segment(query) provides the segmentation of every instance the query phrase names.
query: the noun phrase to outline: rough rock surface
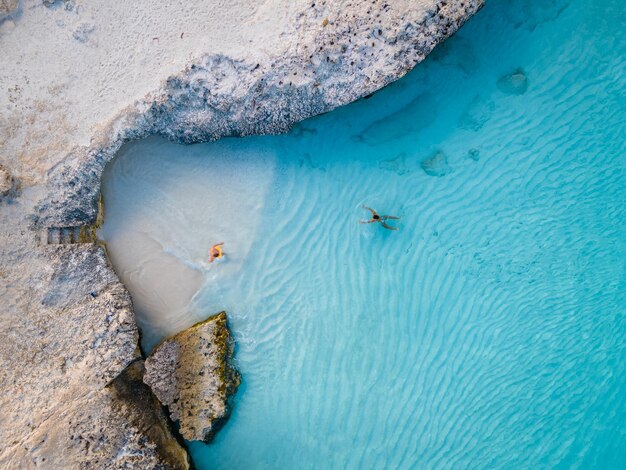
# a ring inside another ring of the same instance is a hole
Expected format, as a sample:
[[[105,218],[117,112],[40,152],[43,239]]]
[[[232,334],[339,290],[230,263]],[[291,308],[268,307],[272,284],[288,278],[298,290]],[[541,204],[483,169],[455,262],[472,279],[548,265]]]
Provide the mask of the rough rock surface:
[[[0,21],[0,165],[15,179],[9,197],[0,198],[0,368],[0,468],[130,468],[161,468],[175,465],[158,452],[165,447],[150,444],[147,429],[121,408],[109,386],[138,356],[138,336],[129,296],[108,264],[103,248],[73,234],[95,223],[101,172],[123,143],[155,132],[184,143],[257,133],[284,132],[294,123],[371,93],[403,75],[480,8],[483,0],[310,1],[273,0],[266,2],[235,0],[227,5],[210,0],[187,0],[184,9],[174,2],[101,2],[88,0],[59,2],[47,9],[41,0],[21,0],[16,11]]]
[[[12,13],[17,9],[18,1],[19,0],[0,0],[0,19]]]
[[[107,387],[76,399],[70,409],[60,409],[55,412],[9,455],[2,459],[2,468],[25,468],[24,464],[28,461],[28,468],[35,467],[54,469],[85,468],[113,469],[126,468],[168,468],[184,470],[189,468],[188,456],[185,450],[172,435],[166,418],[158,402],[148,387],[143,384],[143,360],[136,360]],[[65,446],[60,452],[59,445]]]
[[[156,467],[161,465],[176,469],[189,469],[189,461],[187,452],[173,436],[161,405],[148,386],[143,383],[145,369],[143,360],[136,360],[106,388],[112,399],[112,408],[116,413],[124,418],[121,422],[122,426],[132,426],[137,437],[138,446],[123,453],[129,464],[133,462],[133,458],[145,452],[145,448],[153,447],[156,451],[149,455]],[[136,461],[137,464],[146,464],[145,459]],[[116,445],[116,450],[123,448],[125,446]],[[106,452],[105,457],[111,456],[111,452]],[[106,429],[113,429],[111,425]],[[103,464],[108,464],[105,460]],[[134,438],[131,442],[135,442]]]
[[[227,317],[224,311],[162,342],[146,360],[146,373],[143,380],[151,388],[162,404],[168,407],[171,419],[180,422],[180,434],[187,440],[209,441],[231,413],[229,403],[240,382],[240,374],[231,364],[234,343],[227,325]]]
[[[13,179],[11,175],[7,170],[0,166],[0,197],[7,196],[11,190],[13,186]]]

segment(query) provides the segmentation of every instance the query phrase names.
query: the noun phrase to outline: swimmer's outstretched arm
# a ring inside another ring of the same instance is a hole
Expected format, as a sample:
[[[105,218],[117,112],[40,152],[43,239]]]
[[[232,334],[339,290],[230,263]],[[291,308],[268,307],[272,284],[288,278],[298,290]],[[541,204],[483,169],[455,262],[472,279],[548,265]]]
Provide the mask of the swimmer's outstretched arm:
[[[400,217],[392,216],[388,215],[383,216],[381,218],[385,220],[391,219],[392,220],[400,220]]]
[[[374,217],[378,215],[375,210],[374,210],[371,208],[364,205],[363,204],[362,208],[368,210],[372,213],[372,219],[371,219],[367,221],[360,221],[360,223],[365,224],[373,223],[374,222],[379,221],[375,218]]]

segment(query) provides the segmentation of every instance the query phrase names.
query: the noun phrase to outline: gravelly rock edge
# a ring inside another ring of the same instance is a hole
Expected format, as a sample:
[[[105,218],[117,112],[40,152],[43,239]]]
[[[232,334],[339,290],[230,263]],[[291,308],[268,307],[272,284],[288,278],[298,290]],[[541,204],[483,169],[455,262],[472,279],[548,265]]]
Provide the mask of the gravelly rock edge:
[[[426,57],[433,48],[452,34],[483,5],[483,0],[456,0],[440,1],[431,11],[395,11],[392,3],[357,1],[332,7],[320,1],[299,16],[299,39],[287,54],[264,63],[249,63],[219,55],[206,57],[165,82],[163,88],[125,111],[105,130],[94,138],[89,148],[79,148],[51,173],[49,195],[40,204],[33,223],[40,226],[74,226],[93,222],[97,216],[97,204],[101,175],[105,165],[125,142],[155,134],[163,135],[174,141],[187,144],[213,140],[223,137],[287,132],[295,122],[326,112],[374,92],[402,76]]]
[[[185,439],[209,442],[230,415],[230,402],[240,383],[240,374],[231,363],[234,346],[234,342],[227,324],[227,316],[225,312],[221,312],[167,339],[157,346],[145,361],[146,372],[143,379],[163,405],[168,407],[171,419],[180,423],[180,433]]]

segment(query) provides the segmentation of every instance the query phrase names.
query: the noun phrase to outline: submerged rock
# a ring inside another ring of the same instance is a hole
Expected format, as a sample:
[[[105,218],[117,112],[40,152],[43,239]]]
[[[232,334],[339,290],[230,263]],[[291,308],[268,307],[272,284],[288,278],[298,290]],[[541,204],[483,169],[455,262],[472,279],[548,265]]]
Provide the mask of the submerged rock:
[[[406,154],[403,152],[397,156],[397,157],[379,162],[379,168],[385,170],[391,171],[401,176],[409,172],[406,162]]]
[[[425,173],[430,176],[434,176],[441,177],[446,175],[452,172],[452,168],[448,165],[447,156],[441,151],[436,151],[432,156],[421,162],[421,166]]]
[[[468,150],[468,158],[469,158],[474,161],[479,161],[480,157],[480,151],[477,149],[473,148]]]
[[[153,391],[162,404],[168,406],[171,419],[180,422],[180,434],[187,439],[209,442],[230,415],[230,398],[236,391],[240,383],[240,373],[230,364],[234,343],[227,325],[227,317],[225,312],[221,312],[162,342],[150,355],[146,360],[146,373],[143,380]]]
[[[523,94],[527,91],[528,85],[528,81],[526,76],[522,69],[518,69],[510,74],[506,75],[502,77],[498,80],[497,85],[498,89],[504,93],[512,95],[519,95]]]
[[[386,143],[410,135],[427,128],[435,119],[437,114],[437,108],[433,95],[424,92],[414,99],[401,109],[385,117],[374,122],[360,133],[355,136],[355,140],[361,141],[371,145],[377,145]],[[402,116],[405,118],[399,120],[397,116]]]
[[[459,127],[470,130],[479,131],[491,117],[495,108],[495,104],[490,100],[482,98],[480,95],[476,95],[464,110],[459,119]]]

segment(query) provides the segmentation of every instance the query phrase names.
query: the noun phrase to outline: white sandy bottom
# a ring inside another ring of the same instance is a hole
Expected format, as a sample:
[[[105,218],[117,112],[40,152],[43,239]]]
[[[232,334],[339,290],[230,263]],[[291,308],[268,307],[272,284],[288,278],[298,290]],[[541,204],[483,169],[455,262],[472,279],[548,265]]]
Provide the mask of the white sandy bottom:
[[[260,221],[261,208],[273,175],[274,161],[272,155],[248,151],[238,146],[236,153],[231,150],[230,140],[211,146],[210,154],[199,146],[176,146],[157,137],[125,146],[114,161],[109,164],[102,184],[106,216],[98,237],[106,241],[109,255],[118,275],[131,292],[144,347],[149,349],[162,338],[173,334],[218,311],[221,303],[219,288],[215,282],[215,270],[218,266],[221,283],[237,276],[248,254]],[[214,264],[207,263],[210,246],[224,241],[225,258]],[[196,307],[192,299],[204,283],[202,307]]]

